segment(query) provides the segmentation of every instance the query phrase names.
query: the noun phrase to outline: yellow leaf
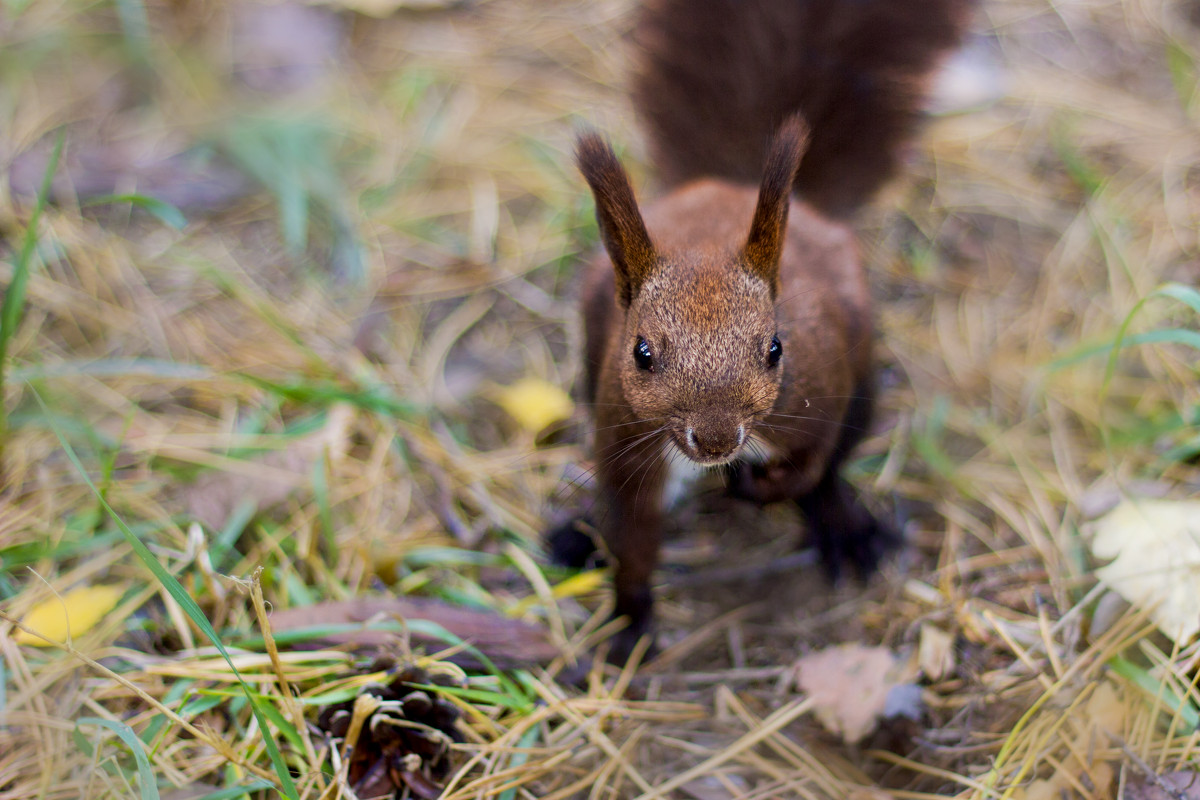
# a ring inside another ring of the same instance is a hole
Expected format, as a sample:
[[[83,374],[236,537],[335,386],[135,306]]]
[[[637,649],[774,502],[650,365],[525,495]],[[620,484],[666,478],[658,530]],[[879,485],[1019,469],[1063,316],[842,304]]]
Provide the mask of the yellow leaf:
[[[28,628],[56,642],[65,641],[69,636],[77,637],[91,628],[115,607],[123,594],[123,588],[115,585],[80,586],[60,596],[53,596],[35,606],[22,622]],[[48,642],[20,630],[14,638],[17,643],[48,647]]]
[[[575,406],[565,391],[551,383],[535,378],[524,378],[509,386],[502,387],[497,394],[496,402],[526,430],[532,433],[537,433],[552,423],[569,418],[573,412]]]
[[[604,570],[589,570],[569,577],[558,584],[553,589],[553,595],[557,600],[569,597],[575,597],[593,592],[602,587],[608,578]]]
[[[593,592],[602,587],[607,580],[607,574],[605,570],[596,569],[578,573],[565,579],[553,587],[551,593],[554,598],[559,600],[570,597],[576,597]],[[530,595],[518,602],[506,612],[511,617],[519,617],[540,600],[536,595]]]
[[[1112,559],[1111,563],[1095,571],[1099,580],[1133,604],[1148,608],[1152,619],[1165,634],[1183,644],[1200,630],[1200,500],[1178,501],[1137,499],[1123,501],[1114,509],[1096,522],[1091,547],[1093,554],[1099,559]]]

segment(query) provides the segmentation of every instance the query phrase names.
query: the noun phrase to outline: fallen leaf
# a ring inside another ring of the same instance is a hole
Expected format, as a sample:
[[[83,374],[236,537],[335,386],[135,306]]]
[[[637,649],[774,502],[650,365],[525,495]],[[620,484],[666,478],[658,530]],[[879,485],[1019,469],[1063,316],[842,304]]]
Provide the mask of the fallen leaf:
[[[1132,603],[1149,609],[1151,618],[1165,634],[1183,644],[1200,630],[1200,500],[1178,501],[1141,499],[1127,499],[1095,523],[1091,545],[1092,552],[1098,559],[1113,559],[1110,563],[1096,571],[1099,580]]]
[[[888,649],[851,643],[822,650],[802,657],[796,664],[798,687],[813,699],[815,715],[829,731],[839,735],[849,744],[859,741],[874,729],[878,718],[884,717],[889,695],[893,690],[910,682],[915,676],[909,662],[900,660]]]
[[[56,642],[60,642],[80,635],[90,629],[116,606],[124,592],[122,587],[114,585],[79,586],[64,594],[51,597],[35,606],[22,621],[25,626]],[[20,630],[15,637],[16,643],[38,646],[51,646],[47,641]]]
[[[537,378],[524,378],[509,386],[501,387],[496,396],[496,402],[526,430],[535,434],[555,422],[569,418],[574,410],[574,405],[567,393],[557,386]]]
[[[918,663],[922,672],[930,681],[936,681],[952,673],[956,665],[953,635],[931,624],[923,624],[920,630],[918,649]]]
[[[271,628],[276,633],[288,630],[344,624],[361,624],[376,619],[424,620],[435,623],[472,646],[501,668],[546,665],[561,654],[543,627],[507,618],[493,612],[454,606],[432,598],[379,596],[320,603],[309,606],[274,610],[270,617]],[[355,631],[325,635],[313,640],[318,647],[347,644],[370,648],[380,648],[403,637],[395,632],[363,629]],[[411,639],[433,651],[449,645],[445,642],[415,629],[410,631]],[[478,666],[478,659],[469,652],[461,652],[446,659],[464,666]],[[311,643],[295,645],[300,648],[311,647]]]

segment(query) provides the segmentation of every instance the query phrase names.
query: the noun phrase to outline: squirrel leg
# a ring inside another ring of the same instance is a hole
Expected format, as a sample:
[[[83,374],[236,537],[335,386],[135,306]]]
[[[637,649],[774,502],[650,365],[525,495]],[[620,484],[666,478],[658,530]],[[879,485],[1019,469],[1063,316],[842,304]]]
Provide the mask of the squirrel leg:
[[[614,560],[615,618],[626,617],[629,624],[614,636],[610,643],[609,662],[624,665],[643,635],[653,635],[653,597],[651,579],[658,564],[662,532],[662,492],[666,469],[665,460],[660,452],[649,452],[624,459],[610,473],[601,476],[608,502],[601,528],[606,546]]]
[[[835,580],[840,577],[845,566],[849,566],[861,578],[866,578],[874,572],[887,554],[902,545],[902,536],[888,524],[876,518],[859,500],[854,489],[840,474],[836,466],[832,464],[818,484],[809,492],[797,498],[796,502],[804,514],[824,566],[831,579]]]
[[[875,571],[884,557],[902,544],[902,536],[891,525],[877,519],[860,501],[855,490],[840,474],[842,463],[869,428],[873,409],[874,389],[870,381],[863,381],[857,387],[843,420],[842,432],[832,458],[821,478],[815,486],[795,499],[806,519],[825,568],[831,579],[836,580],[848,564],[860,578],[865,578]]]

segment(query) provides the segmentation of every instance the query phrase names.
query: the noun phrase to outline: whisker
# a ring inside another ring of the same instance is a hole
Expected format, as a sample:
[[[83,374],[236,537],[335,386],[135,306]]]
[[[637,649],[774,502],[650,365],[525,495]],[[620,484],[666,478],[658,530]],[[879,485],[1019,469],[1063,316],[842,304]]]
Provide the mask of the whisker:
[[[824,418],[808,416],[773,413],[769,416],[787,419],[792,419],[804,421],[810,421],[856,431],[861,432],[867,432],[867,429],[841,421],[835,420],[831,418]],[[776,426],[780,430],[794,430],[792,429],[784,428]],[[758,424],[767,425],[771,424],[764,421]]]

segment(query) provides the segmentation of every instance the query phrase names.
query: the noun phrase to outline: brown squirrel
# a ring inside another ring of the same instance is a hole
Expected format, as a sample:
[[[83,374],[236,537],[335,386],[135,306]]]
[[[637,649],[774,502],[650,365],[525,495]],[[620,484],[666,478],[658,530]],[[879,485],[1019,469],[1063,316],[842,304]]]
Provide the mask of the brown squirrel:
[[[598,527],[615,562],[616,615],[630,618],[609,654],[622,662],[652,622],[651,574],[657,566],[667,488],[680,468],[726,466],[731,493],[761,503],[790,499],[799,505],[827,570],[835,577],[845,564],[866,576],[900,537],[866,510],[840,474],[841,464],[869,426],[872,404],[872,314],[866,276],[847,218],[890,176],[921,115],[925,90],[938,59],[959,40],[972,0],[648,0],[634,28],[639,51],[632,96],[648,127],[651,155],[670,192],[640,210],[626,174],[608,143],[594,132],[579,136],[576,160],[593,194],[604,252],[589,263],[583,305],[586,333],[586,397],[594,406],[594,452],[599,490]],[[575,525],[551,533],[551,549],[558,560],[579,566],[594,548]]]

